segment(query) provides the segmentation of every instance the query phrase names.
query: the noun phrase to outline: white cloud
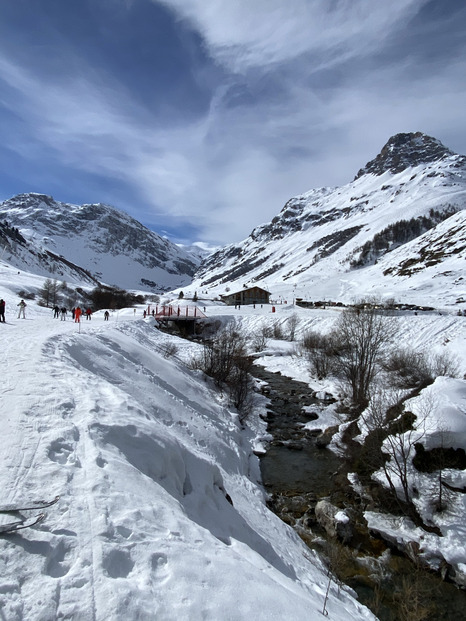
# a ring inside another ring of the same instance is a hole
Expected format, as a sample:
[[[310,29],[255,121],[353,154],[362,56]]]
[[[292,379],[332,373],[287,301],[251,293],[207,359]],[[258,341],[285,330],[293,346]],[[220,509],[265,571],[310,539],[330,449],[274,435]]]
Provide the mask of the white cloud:
[[[272,76],[271,93],[261,93],[262,81],[231,75],[212,92],[211,106],[204,116],[189,122],[180,117],[175,124],[164,125],[143,105],[136,105],[133,95],[116,78],[98,71],[74,57],[68,62],[73,68],[68,77],[34,72],[6,54],[0,57],[0,79],[8,86],[2,90],[2,104],[23,118],[29,134],[14,146],[19,152],[37,154],[40,143],[55,151],[59,160],[70,167],[125,182],[135,192],[132,205],[122,205],[119,195],[108,190],[109,201],[158,228],[184,222],[199,228],[201,240],[225,243],[245,238],[255,226],[274,217],[289,198],[314,187],[347,183],[394,132],[423,130],[443,140],[447,146],[460,151],[466,137],[463,127],[465,60],[435,68],[428,77],[418,75],[415,60],[407,60],[383,67],[375,64],[359,71],[361,55],[374,48],[424,3],[420,0],[395,0],[389,3],[375,3],[364,0],[331,1],[225,0],[162,0],[201,32],[212,55],[227,67],[243,71],[264,67]],[[318,64],[346,61],[345,74],[327,83],[308,79]],[[289,71],[272,71],[278,64],[293,61]],[[136,210],[139,203],[152,206],[153,215]],[[302,55],[314,54],[315,63],[303,62]]]
[[[304,54],[314,55],[314,69],[367,53],[376,48],[403,22],[410,19],[428,0],[391,0],[387,2],[376,2],[369,0],[258,0],[152,0],[167,6],[176,12],[180,18],[186,20],[201,34],[212,57],[229,69],[240,73],[252,68],[265,68],[295,59]]]

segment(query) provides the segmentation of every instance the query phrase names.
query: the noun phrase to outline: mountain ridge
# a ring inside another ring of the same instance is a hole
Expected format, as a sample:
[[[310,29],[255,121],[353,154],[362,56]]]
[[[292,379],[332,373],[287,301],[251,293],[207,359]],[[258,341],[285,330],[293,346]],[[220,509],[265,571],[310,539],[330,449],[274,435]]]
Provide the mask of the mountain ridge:
[[[246,239],[219,249],[203,260],[201,250],[191,253],[148,229],[124,212],[102,203],[75,205],[54,200],[51,196],[36,193],[20,194],[0,204],[0,238],[3,244],[2,258],[18,268],[48,277],[77,280],[94,286],[99,282],[126,288],[157,292],[187,289],[215,297],[228,289],[256,285],[271,291],[275,299],[283,300],[298,297],[313,299],[334,299],[345,302],[371,294],[383,297],[405,296],[418,303],[458,304],[466,298],[463,279],[466,230],[466,157],[453,152],[435,138],[416,132],[396,134],[389,139],[378,155],[367,163],[348,184],[334,188],[315,188],[289,199],[278,214],[268,222],[255,227]]]
[[[397,291],[417,299],[434,297],[433,287],[430,293],[424,282],[421,290],[417,290],[413,272],[400,274],[394,269],[390,270],[390,253],[401,246],[400,261],[415,261],[415,241],[429,230],[434,237],[436,228],[448,226],[448,220],[466,207],[466,157],[454,153],[435,138],[417,132],[410,134],[398,134],[390,139],[377,157],[360,170],[352,182],[340,187],[314,189],[290,199],[272,220],[255,228],[247,238],[237,244],[231,244],[210,256],[199,268],[192,285],[194,289],[220,294],[228,287],[240,288],[254,284],[269,290],[279,298],[304,297],[348,301],[356,296],[364,295],[370,267],[372,294],[395,296]],[[457,275],[450,279],[444,278],[445,288],[451,292],[443,296],[450,303],[465,296],[459,274],[463,266],[456,264],[444,269]],[[422,268],[438,275],[443,262],[451,263],[454,259],[445,250],[435,269],[432,262]],[[455,223],[455,240],[466,236],[465,222],[460,218]],[[368,253],[358,266],[367,244],[372,243],[377,252]],[[415,232],[402,241],[398,229]],[[381,268],[382,263],[387,265],[385,274]],[[402,278],[411,278],[410,282],[402,282]],[[384,248],[375,248],[383,241]],[[456,259],[464,256],[460,250]]]
[[[147,228],[123,211],[102,203],[78,205],[57,201],[48,195],[36,193],[26,193],[17,195],[0,204],[0,218],[4,218],[10,227],[16,227],[23,237],[23,243],[15,249],[11,244],[5,245],[3,258],[21,269],[32,268],[49,277],[76,277],[81,270],[86,280],[97,281],[126,288],[161,291],[184,285],[189,282],[199,262],[198,258]],[[72,262],[78,269],[69,270],[62,258]]]

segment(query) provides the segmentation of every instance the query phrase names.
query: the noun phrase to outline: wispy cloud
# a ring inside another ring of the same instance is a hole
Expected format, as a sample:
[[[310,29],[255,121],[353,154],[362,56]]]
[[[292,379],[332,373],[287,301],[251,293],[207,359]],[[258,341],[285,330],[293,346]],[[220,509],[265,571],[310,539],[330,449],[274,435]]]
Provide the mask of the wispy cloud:
[[[413,16],[428,0],[392,0],[388,2],[374,2],[370,0],[294,0],[288,3],[281,0],[214,0],[152,0],[166,5],[177,13],[180,18],[186,20],[200,32],[212,56],[231,70],[241,72],[254,68],[266,68],[298,58],[303,55],[314,55],[315,69],[365,54],[379,47],[382,40],[386,39],[399,24]]]
[[[465,56],[420,72],[420,60],[407,54],[386,53],[394,36],[400,36],[410,19],[426,4],[426,0],[394,0],[389,3],[375,3],[368,0],[295,0],[289,3],[284,0],[159,0],[199,34],[211,57],[223,68],[215,83],[209,83],[211,105],[192,114],[171,110],[170,122],[154,112],[150,103],[137,98],[120,76],[108,73],[104,65],[94,66],[71,48],[61,47],[62,63],[71,71],[51,72],[48,67],[31,67],[22,57],[0,47],[1,106],[20,118],[24,128],[10,145],[25,157],[39,157],[44,147],[67,169],[108,178],[107,200],[155,227],[197,231],[198,239],[222,244],[244,238],[255,226],[272,218],[290,197],[314,187],[346,183],[377,152],[393,132],[422,130],[437,136],[451,148],[460,150],[466,139],[463,128]],[[125,184],[134,198],[126,201],[112,189],[112,182]],[[203,68],[193,67],[193,75],[204,81]]]

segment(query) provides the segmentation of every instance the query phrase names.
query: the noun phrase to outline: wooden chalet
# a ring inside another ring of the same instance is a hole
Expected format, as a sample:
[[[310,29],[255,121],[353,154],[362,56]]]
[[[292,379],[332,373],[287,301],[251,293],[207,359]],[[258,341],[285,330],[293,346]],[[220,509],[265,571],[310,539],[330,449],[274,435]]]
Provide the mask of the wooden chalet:
[[[236,305],[269,304],[270,298],[270,293],[264,289],[256,286],[248,288],[243,288],[242,290],[232,293],[225,294],[220,296],[223,302],[229,305]]]

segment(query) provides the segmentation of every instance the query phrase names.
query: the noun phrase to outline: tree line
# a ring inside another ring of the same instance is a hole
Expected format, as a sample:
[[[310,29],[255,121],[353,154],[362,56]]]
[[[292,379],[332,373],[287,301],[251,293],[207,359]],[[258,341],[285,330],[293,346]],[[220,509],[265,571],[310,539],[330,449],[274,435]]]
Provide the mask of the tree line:
[[[80,305],[90,306],[93,310],[108,309],[119,309],[133,306],[136,304],[143,304],[145,300],[144,296],[135,294],[116,287],[101,285],[89,291],[87,291],[80,287],[72,289],[65,281],[60,282],[55,279],[46,279],[42,287],[39,291],[39,305],[47,307],[62,306],[70,308]]]

